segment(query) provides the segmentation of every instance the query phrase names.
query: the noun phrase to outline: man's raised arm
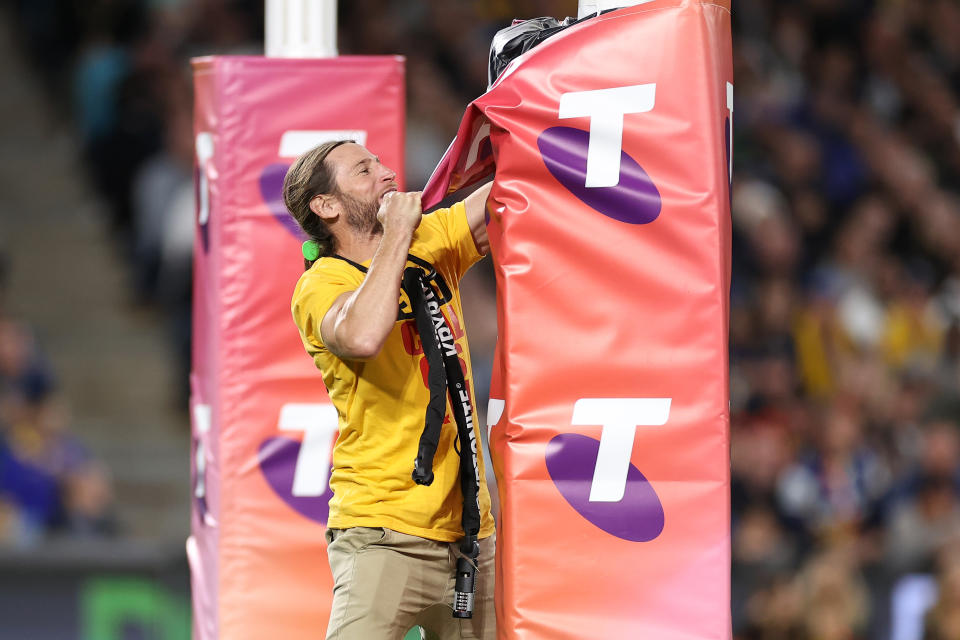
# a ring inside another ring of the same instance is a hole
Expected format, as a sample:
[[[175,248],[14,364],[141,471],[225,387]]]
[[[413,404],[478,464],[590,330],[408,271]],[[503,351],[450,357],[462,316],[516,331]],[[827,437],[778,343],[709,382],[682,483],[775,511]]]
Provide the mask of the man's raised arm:
[[[464,202],[467,220],[476,245],[479,253],[485,256],[489,251],[489,241],[486,228],[485,215],[486,202],[490,193],[493,183],[492,181],[482,186],[469,196],[468,196]]]
[[[423,216],[419,192],[388,193],[377,215],[383,227],[383,234],[363,282],[355,291],[345,293],[338,297],[324,317],[320,329],[322,340],[329,350],[342,359],[370,359],[378,354],[397,319],[401,280],[413,234]]]

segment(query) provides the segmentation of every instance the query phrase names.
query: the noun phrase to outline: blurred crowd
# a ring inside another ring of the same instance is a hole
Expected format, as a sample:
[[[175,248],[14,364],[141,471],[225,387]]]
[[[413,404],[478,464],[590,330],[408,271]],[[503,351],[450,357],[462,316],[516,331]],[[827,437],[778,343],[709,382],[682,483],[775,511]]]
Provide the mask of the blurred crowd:
[[[734,625],[742,639],[960,638],[960,103],[960,5],[952,0],[807,0],[803,1],[743,0],[735,3],[735,185],[732,200],[734,244],[731,340],[733,555]]]
[[[8,313],[5,307],[5,292],[9,266],[4,253],[0,247],[0,548],[23,549],[33,547],[55,536],[79,538],[106,537],[114,535],[117,529],[113,511],[113,495],[108,471],[90,453],[71,429],[69,412],[64,401],[57,393],[55,377],[29,326]]]
[[[102,199],[117,252],[129,265],[129,297],[132,304],[161,314],[178,367],[178,386],[173,402],[187,408],[190,349],[192,250],[194,227],[194,164],[192,75],[189,60],[192,56],[210,54],[262,54],[263,1],[251,1],[45,0],[14,0],[13,14],[20,28],[19,39],[62,117],[73,125],[82,152],[81,165]]]
[[[890,638],[894,640],[960,638],[960,104],[960,5],[954,0],[736,0],[734,8],[735,117],[733,214],[734,246],[731,322],[733,609],[735,634],[744,640]],[[192,98],[189,57],[204,54],[262,53],[263,0],[20,0],[13,3],[23,44],[62,114],[76,124],[90,178],[106,202],[118,249],[129,260],[131,299],[164,313],[184,372],[188,365],[193,192]],[[466,103],[485,90],[489,38],[514,17],[575,15],[578,3],[543,0],[355,0],[339,4],[339,49],[343,54],[406,54],[408,90],[406,185],[420,188],[452,138]],[[24,399],[2,414],[24,412],[38,425],[63,422],[55,401],[45,412],[31,407],[29,398],[50,381],[50,372],[25,329],[10,323],[0,337],[0,380]],[[495,326],[470,326],[481,381]],[[72,447],[61,446],[55,464],[69,466]],[[0,527],[11,519],[0,500]],[[9,426],[3,455],[12,448]],[[489,278],[477,286],[490,295]]]

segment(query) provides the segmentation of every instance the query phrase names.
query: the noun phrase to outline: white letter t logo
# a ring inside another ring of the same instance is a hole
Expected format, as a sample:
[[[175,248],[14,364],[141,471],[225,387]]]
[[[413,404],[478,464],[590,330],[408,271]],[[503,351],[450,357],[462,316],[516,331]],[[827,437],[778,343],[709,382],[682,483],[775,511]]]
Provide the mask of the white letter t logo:
[[[622,148],[623,118],[627,114],[640,113],[652,110],[654,106],[656,83],[605,89],[566,93],[561,96],[558,117],[562,119],[581,117],[590,117],[590,124],[585,187],[609,187],[618,185],[620,174],[620,159]]]

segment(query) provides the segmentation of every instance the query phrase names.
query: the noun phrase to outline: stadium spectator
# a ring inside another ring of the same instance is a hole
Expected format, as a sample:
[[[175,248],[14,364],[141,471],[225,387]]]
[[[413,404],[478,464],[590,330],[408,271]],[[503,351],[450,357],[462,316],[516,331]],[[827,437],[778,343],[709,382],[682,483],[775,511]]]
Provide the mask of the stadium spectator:
[[[117,529],[112,510],[113,500],[109,477],[69,428],[69,418],[64,405],[53,395],[54,383],[53,374],[38,348],[35,340],[26,326],[0,315],[0,545],[23,547],[39,544],[53,534],[112,535]]]

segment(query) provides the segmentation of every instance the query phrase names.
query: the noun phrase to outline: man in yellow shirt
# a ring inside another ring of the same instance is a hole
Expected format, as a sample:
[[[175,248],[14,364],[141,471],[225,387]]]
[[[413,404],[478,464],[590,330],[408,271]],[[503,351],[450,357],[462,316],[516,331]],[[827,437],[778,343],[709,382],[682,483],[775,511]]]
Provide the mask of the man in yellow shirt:
[[[480,438],[472,421],[473,383],[458,284],[465,271],[489,250],[484,217],[489,184],[452,207],[423,216],[419,193],[398,193],[395,174],[364,147],[349,141],[327,142],[301,156],[288,171],[283,190],[286,206],[310,238],[303,248],[308,267],[295,288],[291,310],[306,349],[321,372],[330,397],[339,412],[340,432],[332,456],[330,512],[327,531],[328,553],[335,585],[327,640],[399,639],[415,623],[445,638],[495,638],[494,587],[494,526],[486,483],[466,481],[461,491],[461,454],[468,456],[464,476],[485,478],[482,451],[476,450],[475,467],[468,463]],[[469,563],[476,568],[476,597],[472,619],[450,616],[458,561],[471,533],[479,539],[479,558]],[[437,389],[438,365],[431,352],[447,355],[442,394]],[[421,453],[421,434],[425,442],[437,444],[435,456]],[[425,422],[439,428],[430,437],[425,431]],[[421,475],[417,483],[413,477],[415,459]],[[427,345],[420,332],[433,329]],[[458,426],[469,442],[458,441]],[[448,384],[457,404],[449,402]],[[432,483],[423,483],[432,470]]]

